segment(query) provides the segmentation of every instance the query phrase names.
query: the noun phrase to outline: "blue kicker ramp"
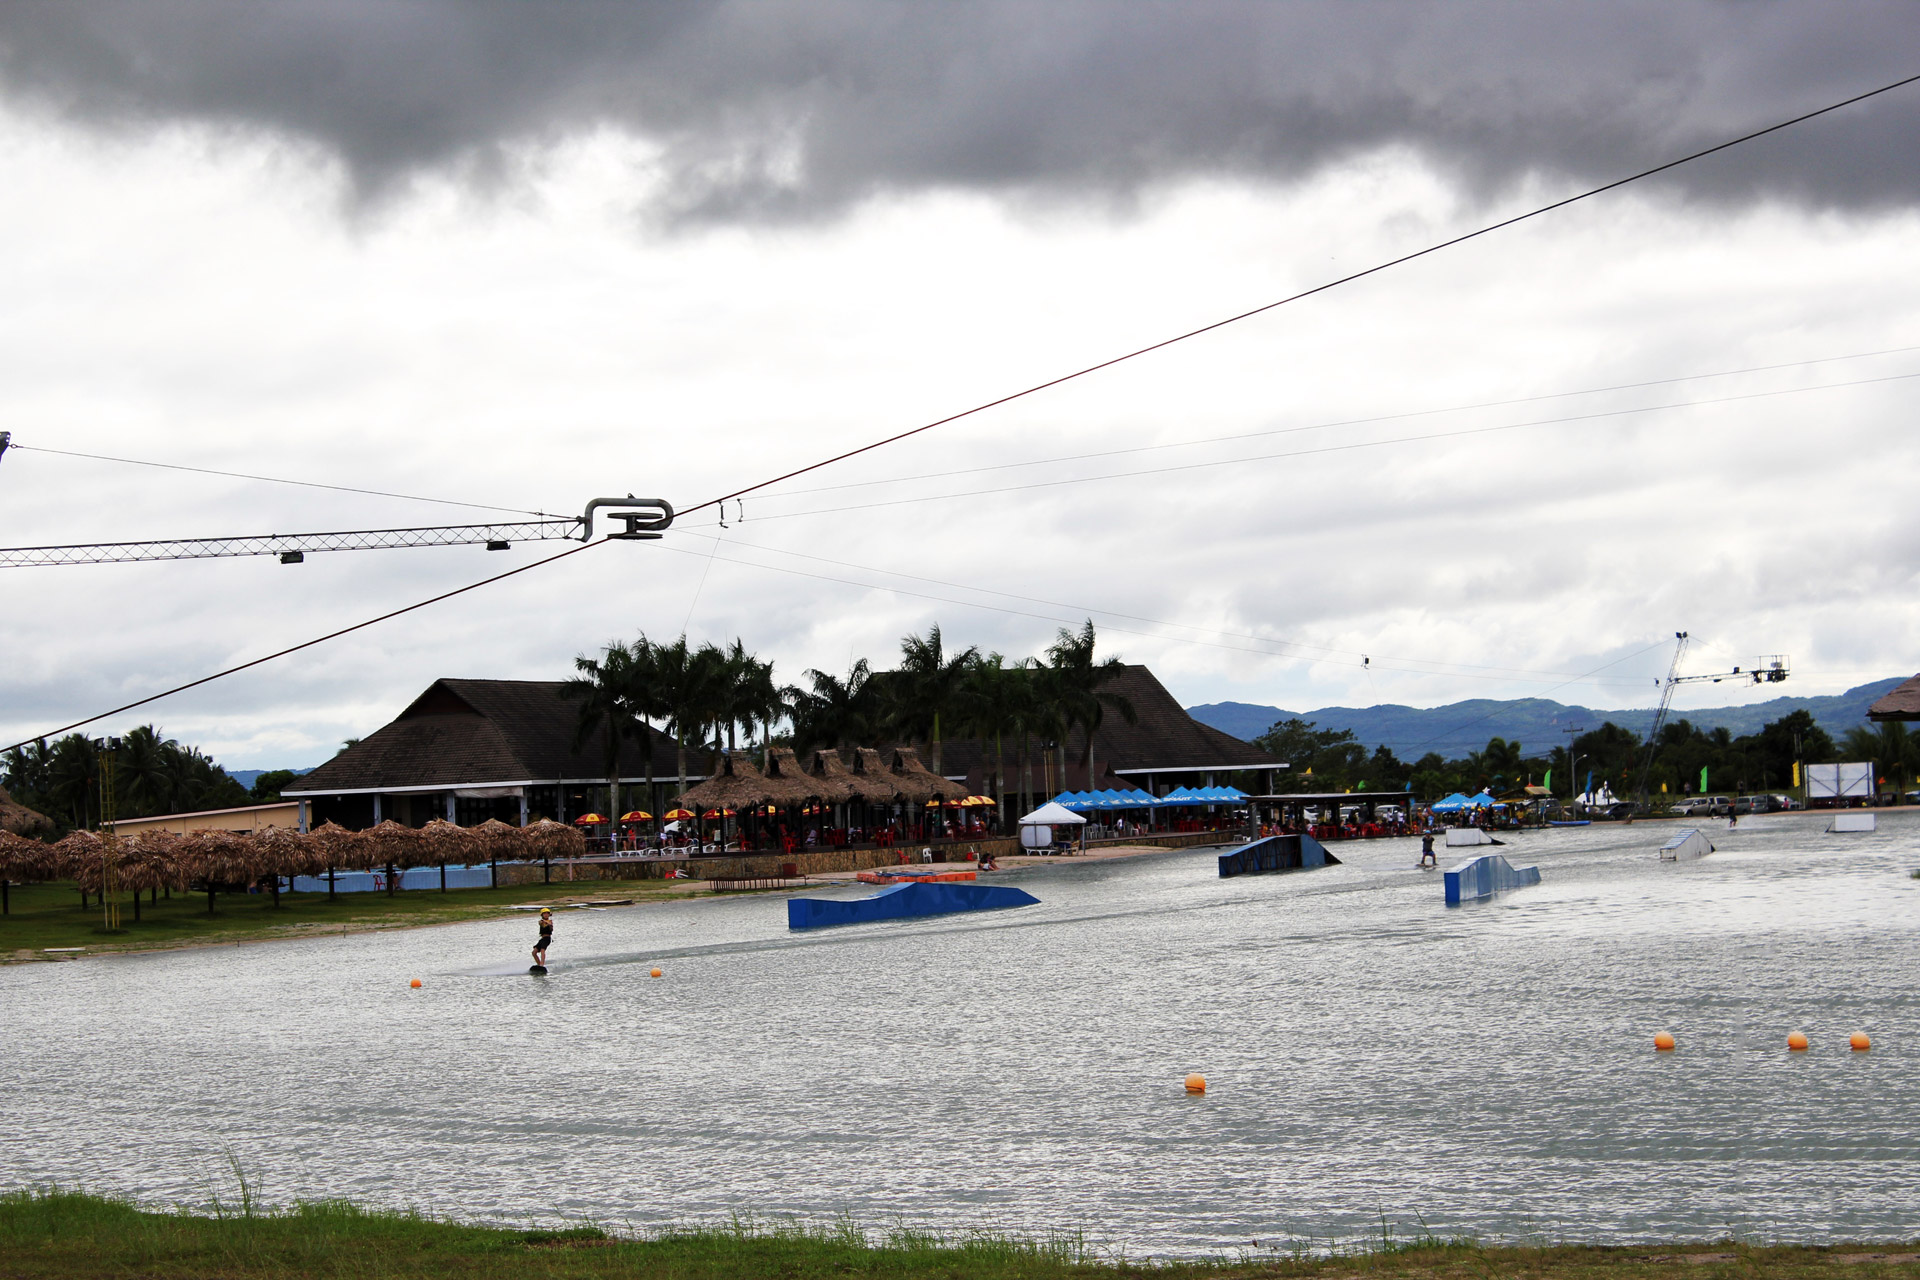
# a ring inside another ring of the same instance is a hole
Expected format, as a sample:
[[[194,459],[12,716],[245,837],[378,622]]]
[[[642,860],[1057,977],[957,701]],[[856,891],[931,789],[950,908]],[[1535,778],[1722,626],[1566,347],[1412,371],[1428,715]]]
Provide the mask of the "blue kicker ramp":
[[[789,929],[797,930],[1032,905],[1040,901],[1021,889],[961,882],[897,884],[862,899],[844,900],[797,897],[788,900]]]
[[[1490,897],[1497,893],[1538,884],[1541,879],[1538,867],[1514,868],[1502,855],[1483,856],[1460,864],[1444,873],[1446,904],[1458,905],[1461,901]]]
[[[1268,837],[1247,843],[1218,857],[1218,871],[1220,878],[1340,865],[1340,861],[1310,835],[1299,834]]]

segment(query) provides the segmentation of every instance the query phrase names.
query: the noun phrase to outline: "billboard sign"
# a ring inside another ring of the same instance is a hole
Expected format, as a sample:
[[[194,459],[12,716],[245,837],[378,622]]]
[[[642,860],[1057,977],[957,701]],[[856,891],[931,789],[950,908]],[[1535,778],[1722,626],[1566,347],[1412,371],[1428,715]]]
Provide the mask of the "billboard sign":
[[[1873,762],[1850,763],[1808,764],[1805,771],[1808,800],[1828,799],[1871,798],[1876,794]]]

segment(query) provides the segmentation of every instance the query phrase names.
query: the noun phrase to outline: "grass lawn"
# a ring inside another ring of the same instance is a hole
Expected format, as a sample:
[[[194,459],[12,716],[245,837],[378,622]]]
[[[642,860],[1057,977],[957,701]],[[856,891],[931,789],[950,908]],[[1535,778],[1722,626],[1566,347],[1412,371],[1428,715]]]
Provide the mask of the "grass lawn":
[[[1209,1262],[1154,1264],[1102,1257],[1076,1240],[1030,1241],[992,1235],[947,1239],[901,1230],[872,1241],[856,1229],[675,1229],[638,1239],[586,1225],[563,1230],[520,1230],[459,1225],[403,1214],[369,1212],[334,1202],[269,1213],[232,1206],[224,1217],[142,1212],[120,1202],[77,1194],[18,1192],[0,1198],[0,1272],[17,1278],[383,1276],[528,1280],[532,1277],[659,1277],[663,1280],[798,1280],[847,1277],[1119,1280],[1123,1277],[1298,1277],[1302,1280],[1639,1280],[1655,1278],[1847,1277],[1853,1280],[1920,1274],[1913,1247],[1764,1247],[1748,1245],[1496,1248],[1432,1241],[1317,1257],[1254,1252]]]
[[[142,899],[140,922],[123,894],[120,933],[107,935],[97,900],[82,911],[78,889],[69,881],[10,887],[10,913],[0,917],[0,961],[46,959],[44,948],[85,947],[87,955],[118,950],[142,950],[337,932],[355,932],[502,917],[513,904],[566,902],[600,898],[632,898],[638,902],[678,897],[702,887],[698,881],[589,881],[511,886],[497,889],[403,890],[390,897],[378,892],[339,894],[331,903],[325,893],[281,895],[278,910],[268,894],[216,894],[210,916],[206,894],[175,894],[156,903]]]

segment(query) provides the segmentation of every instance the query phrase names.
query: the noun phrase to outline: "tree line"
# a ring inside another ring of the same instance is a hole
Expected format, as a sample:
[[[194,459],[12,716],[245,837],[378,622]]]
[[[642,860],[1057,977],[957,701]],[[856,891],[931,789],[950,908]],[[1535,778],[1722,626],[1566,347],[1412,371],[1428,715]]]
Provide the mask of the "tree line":
[[[597,744],[610,789],[616,787],[621,744],[634,741],[646,762],[648,793],[653,794],[653,746],[662,736],[674,746],[677,776],[687,777],[690,753],[752,748],[757,735],[761,758],[772,745],[842,750],[894,741],[926,746],[931,771],[943,772],[943,743],[956,738],[977,739],[992,755],[986,784],[998,800],[1008,791],[1006,765],[1010,752],[1021,770],[1019,791],[1032,796],[1036,754],[1056,751],[1060,771],[1044,784],[1064,778],[1072,734],[1082,732],[1078,764],[1094,769],[1092,736],[1110,712],[1132,724],[1137,713],[1126,699],[1108,686],[1124,667],[1118,658],[1095,658],[1096,629],[1090,620],[1077,632],[1062,628],[1044,656],[1015,659],[971,647],[950,651],[939,626],[902,639],[898,666],[877,672],[865,657],[853,662],[844,675],[808,668],[799,683],[781,684],[770,663],[749,652],[742,641],[691,646],[684,635],[667,644],[646,638],[608,644],[598,656],[580,655],[562,693],[578,704],[575,751]]]
[[[1545,752],[1527,752],[1519,741],[1493,736],[1484,748],[1453,759],[1432,751],[1406,763],[1384,744],[1369,752],[1350,730],[1323,729],[1295,717],[1275,724],[1254,743],[1292,764],[1280,784],[1292,793],[1355,790],[1412,790],[1421,801],[1436,800],[1454,792],[1498,794],[1545,782],[1551,770],[1552,790],[1561,796],[1603,785],[1627,799],[1639,782],[1647,744],[1640,735],[1609,721]],[[1803,708],[1764,725],[1757,733],[1735,737],[1724,727],[1705,730],[1682,718],[1662,727],[1648,782],[1652,794],[1682,795],[1697,792],[1703,767],[1712,792],[1784,791],[1793,786],[1794,764],[1841,759],[1875,761],[1890,785],[1909,785],[1920,762],[1920,741],[1895,722],[1849,730],[1839,745]]]
[[[148,723],[123,734],[113,760],[113,799],[117,817],[125,818],[234,807],[278,798],[278,788],[294,776],[289,770],[262,775],[251,792],[195,746],[180,744]],[[7,752],[4,757],[4,785],[20,803],[47,815],[64,829],[80,830],[96,825],[101,816],[103,760],[107,741],[73,733],[48,743],[45,738]]]

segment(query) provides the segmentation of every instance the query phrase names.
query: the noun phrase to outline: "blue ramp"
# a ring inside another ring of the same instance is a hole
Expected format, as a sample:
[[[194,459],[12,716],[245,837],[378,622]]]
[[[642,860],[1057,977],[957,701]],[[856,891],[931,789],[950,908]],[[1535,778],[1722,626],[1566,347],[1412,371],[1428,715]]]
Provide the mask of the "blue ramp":
[[[1340,860],[1330,853],[1309,834],[1272,836],[1251,842],[1218,856],[1218,873],[1221,878],[1281,872],[1340,864]]]
[[[1487,855],[1460,864],[1444,872],[1446,904],[1457,905],[1463,901],[1484,898],[1513,889],[1539,884],[1541,877],[1537,867],[1514,868],[1502,855]]]
[[[863,899],[845,900],[796,897],[788,900],[790,930],[797,930],[972,911],[989,910],[1037,904],[1038,899],[1018,888],[959,882],[945,883],[908,883],[892,886]]]

